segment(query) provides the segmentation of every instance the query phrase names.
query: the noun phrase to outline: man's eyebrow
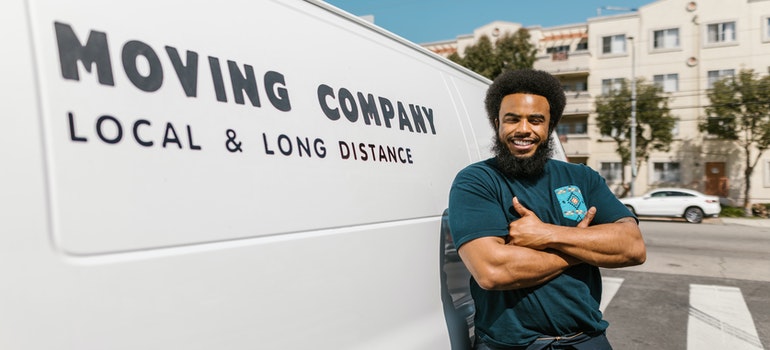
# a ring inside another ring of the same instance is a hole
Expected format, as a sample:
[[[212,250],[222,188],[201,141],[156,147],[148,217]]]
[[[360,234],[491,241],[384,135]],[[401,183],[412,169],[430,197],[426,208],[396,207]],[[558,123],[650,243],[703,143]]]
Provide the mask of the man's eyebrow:
[[[545,118],[545,115],[543,114],[537,113],[533,113],[528,115],[527,114],[527,118],[535,117],[538,118]],[[514,117],[523,117],[519,114],[511,112],[508,112],[503,115],[503,117],[511,116]]]

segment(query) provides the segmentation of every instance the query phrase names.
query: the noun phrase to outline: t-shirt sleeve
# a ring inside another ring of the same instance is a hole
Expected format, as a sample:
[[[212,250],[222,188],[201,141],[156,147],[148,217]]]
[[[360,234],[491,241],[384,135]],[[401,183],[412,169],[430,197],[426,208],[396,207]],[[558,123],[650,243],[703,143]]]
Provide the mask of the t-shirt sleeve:
[[[502,202],[499,189],[501,185],[494,177],[490,170],[479,167],[470,166],[458,173],[450,189],[449,202],[449,224],[453,240],[458,249],[462,244],[477,238],[489,236],[508,236],[508,224],[505,212],[505,206]]]

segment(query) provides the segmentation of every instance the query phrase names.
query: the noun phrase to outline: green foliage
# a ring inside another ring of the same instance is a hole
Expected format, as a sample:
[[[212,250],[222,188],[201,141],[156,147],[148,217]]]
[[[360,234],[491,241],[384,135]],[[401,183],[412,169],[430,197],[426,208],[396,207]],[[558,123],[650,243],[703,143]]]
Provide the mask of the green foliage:
[[[745,216],[745,212],[744,208],[734,207],[724,206],[723,205],[720,213],[720,217],[743,217]]]
[[[637,94],[636,117],[637,121],[636,136],[636,150],[637,164],[632,165],[638,167],[640,163],[647,160],[652,151],[668,151],[673,140],[672,130],[676,122],[676,118],[671,115],[668,105],[669,98],[663,94],[661,87],[638,80],[636,86]],[[597,122],[601,134],[612,137],[617,145],[617,151],[621,158],[622,166],[629,165],[631,158],[630,142],[631,134],[631,93],[628,82],[624,81],[619,89],[596,99]]]
[[[699,124],[700,130],[720,139],[732,142],[743,150],[745,162],[744,173],[745,182],[744,193],[744,209],[748,211],[750,200],[751,176],[762,154],[770,145],[770,76],[760,77],[752,70],[741,70],[736,77],[728,77],[714,83],[713,88],[708,93],[710,104],[705,110],[708,118]]]
[[[466,47],[463,58],[455,53],[447,58],[470,69],[488,78],[493,79],[504,71],[526,68],[532,68],[536,59],[536,50],[533,44],[530,43],[530,34],[526,29],[521,28],[513,34],[507,33],[498,39],[493,43],[487,35],[481,36],[476,44]]]
[[[715,82],[713,88],[707,93],[711,104],[705,110],[709,118],[699,125],[701,131],[705,131],[722,139],[734,141],[742,147],[752,145],[760,149],[766,149],[770,144],[770,77],[759,78],[753,70],[741,70],[737,77],[729,77]]]
[[[496,42],[496,55],[500,61],[502,67],[500,73],[505,71],[528,68],[532,68],[536,59],[536,49],[530,42],[531,37],[528,31],[522,28],[511,35],[507,33]]]
[[[500,61],[494,51],[494,47],[488,36],[483,35],[475,45],[469,46],[465,49],[465,54],[462,60],[462,65],[478,73],[491,79],[493,77],[500,71]]]

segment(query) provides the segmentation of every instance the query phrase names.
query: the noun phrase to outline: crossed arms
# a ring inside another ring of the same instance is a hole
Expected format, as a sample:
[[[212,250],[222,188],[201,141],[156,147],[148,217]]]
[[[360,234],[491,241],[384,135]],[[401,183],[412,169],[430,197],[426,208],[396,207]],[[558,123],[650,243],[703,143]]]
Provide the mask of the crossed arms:
[[[646,258],[646,249],[636,220],[631,217],[624,217],[612,223],[589,226],[597,210],[591,206],[586,216],[576,227],[559,226],[542,222],[536,214],[525,207],[514,196],[513,203],[514,209],[520,214],[521,218],[510,223],[508,237],[484,237],[472,240],[462,245],[457,251],[470,272],[481,287],[490,290],[505,290],[516,289],[539,285],[557,276],[571,266],[583,263],[606,268],[615,268],[642,264]]]

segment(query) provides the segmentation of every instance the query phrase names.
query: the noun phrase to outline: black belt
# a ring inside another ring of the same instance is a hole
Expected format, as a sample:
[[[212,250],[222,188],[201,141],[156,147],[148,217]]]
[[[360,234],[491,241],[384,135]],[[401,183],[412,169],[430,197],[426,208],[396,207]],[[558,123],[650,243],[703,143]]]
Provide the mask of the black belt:
[[[478,350],[536,350],[563,349],[563,346],[571,346],[576,349],[597,350],[610,350],[612,349],[606,337],[604,332],[598,332],[590,334],[582,332],[578,332],[559,336],[545,336],[537,338],[533,343],[525,346],[515,346],[511,347],[494,345],[477,338],[475,349]]]

